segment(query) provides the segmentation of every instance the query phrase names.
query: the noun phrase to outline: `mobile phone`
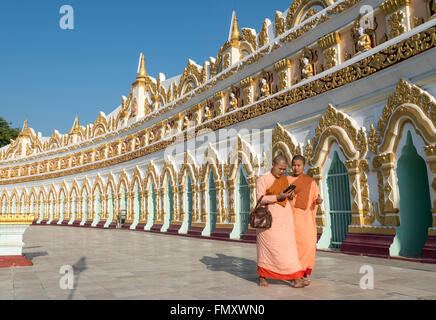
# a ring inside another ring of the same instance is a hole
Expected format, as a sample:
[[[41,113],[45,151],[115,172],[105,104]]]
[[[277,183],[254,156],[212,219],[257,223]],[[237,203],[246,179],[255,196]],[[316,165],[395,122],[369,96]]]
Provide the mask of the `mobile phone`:
[[[286,193],[295,189],[297,187],[295,185],[291,185],[282,192],[285,193]]]

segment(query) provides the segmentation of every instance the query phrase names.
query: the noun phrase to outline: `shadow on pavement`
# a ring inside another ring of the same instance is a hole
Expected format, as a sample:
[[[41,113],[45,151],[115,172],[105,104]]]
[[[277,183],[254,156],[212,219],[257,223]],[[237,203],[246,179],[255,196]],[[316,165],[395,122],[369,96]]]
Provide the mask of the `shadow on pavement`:
[[[216,256],[218,257],[211,257],[205,256],[199,261],[206,265],[207,269],[213,271],[224,271],[241,278],[251,282],[258,283],[257,269],[257,262],[249,259],[231,256],[228,256],[223,254],[217,253]]]

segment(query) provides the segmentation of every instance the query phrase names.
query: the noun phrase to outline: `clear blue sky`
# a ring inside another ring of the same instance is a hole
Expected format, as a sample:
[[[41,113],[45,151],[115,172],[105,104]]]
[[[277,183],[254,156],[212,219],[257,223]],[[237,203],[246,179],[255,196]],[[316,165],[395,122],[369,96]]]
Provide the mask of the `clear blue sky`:
[[[135,80],[139,53],[144,52],[148,74],[156,78],[160,71],[169,78],[182,73],[189,58],[201,65],[210,57],[216,57],[220,47],[227,39],[232,10],[236,9],[239,27],[249,27],[260,31],[265,17],[274,22],[275,10],[285,11],[293,1],[285,0],[264,1],[260,0],[221,0],[159,1],[137,0],[112,1],[94,0],[0,0],[0,116],[11,122],[13,127],[21,128],[25,119],[36,132],[41,131],[44,136],[50,136],[55,128],[62,134],[69,131],[77,114],[82,125],[94,122],[100,110],[108,114],[119,105],[122,95],[128,96],[131,84]],[[58,24],[62,16],[59,12],[62,5],[71,5],[74,10],[74,30],[62,30]]]

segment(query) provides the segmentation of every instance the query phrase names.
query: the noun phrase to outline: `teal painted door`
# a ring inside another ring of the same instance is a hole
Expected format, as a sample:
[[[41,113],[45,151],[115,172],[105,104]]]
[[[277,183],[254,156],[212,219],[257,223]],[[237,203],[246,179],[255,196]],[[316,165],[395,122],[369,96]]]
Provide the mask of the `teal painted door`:
[[[216,226],[217,214],[217,208],[216,191],[216,187],[213,174],[211,170],[209,174],[208,193],[208,205],[210,221],[211,228],[211,232],[213,232]]]
[[[428,228],[432,226],[432,221],[431,204],[426,163],[422,157],[420,157],[414,145],[410,131],[407,134],[407,141],[402,150],[401,156],[398,161],[397,170],[398,183],[400,199],[400,225],[397,229],[397,236],[399,244],[399,255],[414,258],[420,258],[422,248],[425,243],[428,232]]]
[[[240,225],[241,235],[243,235],[247,230],[249,222],[250,206],[250,194],[248,184],[245,176],[241,168],[239,175],[239,189],[238,187],[239,195],[239,209]]]
[[[189,174],[188,173],[187,180],[187,192],[186,196],[187,204],[187,213],[186,213],[188,216],[188,228],[191,226],[193,210],[193,201],[192,186],[192,182]]]
[[[327,183],[330,208],[332,238],[331,239],[330,248],[335,249],[340,249],[342,243],[345,239],[348,232],[348,227],[351,222],[351,207],[349,183],[349,179],[346,166],[340,161],[337,151],[335,151],[332,163],[328,172]]]
[[[167,210],[168,210],[167,214],[169,215],[168,218],[170,224],[173,218],[173,193],[169,179],[168,178],[167,193],[168,197]]]
[[[154,224],[154,222],[156,218],[156,197],[154,185],[152,183],[151,194],[151,202],[152,206],[151,210],[152,214],[152,221]]]

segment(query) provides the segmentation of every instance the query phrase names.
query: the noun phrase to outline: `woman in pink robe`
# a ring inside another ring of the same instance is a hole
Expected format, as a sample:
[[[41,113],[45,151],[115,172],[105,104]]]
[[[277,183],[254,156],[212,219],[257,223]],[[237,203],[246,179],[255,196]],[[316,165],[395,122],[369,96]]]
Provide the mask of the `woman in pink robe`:
[[[259,281],[259,286],[268,286],[266,278],[286,280],[291,280],[291,286],[299,288],[304,287],[304,283],[302,279],[304,273],[299,260],[294,230],[294,221],[289,198],[292,194],[292,192],[285,193],[281,192],[289,186],[286,176],[282,175],[286,172],[286,160],[283,156],[279,156],[274,159],[272,168],[270,172],[263,175],[257,180],[257,199],[263,196],[261,204],[267,204],[272,216],[272,224],[271,228],[257,231],[257,257]]]

